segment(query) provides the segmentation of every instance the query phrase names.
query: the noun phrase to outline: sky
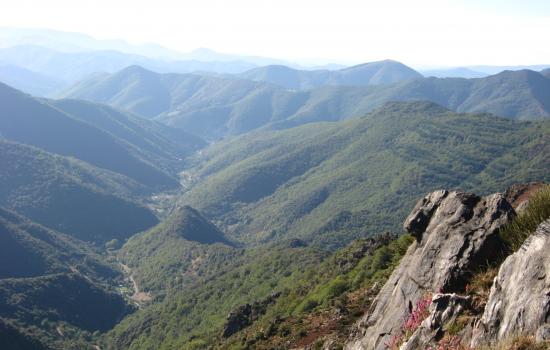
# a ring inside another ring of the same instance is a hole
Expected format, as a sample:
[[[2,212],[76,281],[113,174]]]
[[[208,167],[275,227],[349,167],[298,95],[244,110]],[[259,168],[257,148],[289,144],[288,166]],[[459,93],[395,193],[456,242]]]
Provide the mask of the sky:
[[[342,0],[329,1],[321,0],[110,0],[0,0],[0,22],[1,26],[44,28],[85,33],[99,39],[123,39],[133,43],[153,42],[183,52],[205,47],[221,52],[267,56],[305,62],[333,62],[350,63],[365,62],[389,58],[417,66],[458,66],[482,64],[493,65],[550,64],[550,0]]]

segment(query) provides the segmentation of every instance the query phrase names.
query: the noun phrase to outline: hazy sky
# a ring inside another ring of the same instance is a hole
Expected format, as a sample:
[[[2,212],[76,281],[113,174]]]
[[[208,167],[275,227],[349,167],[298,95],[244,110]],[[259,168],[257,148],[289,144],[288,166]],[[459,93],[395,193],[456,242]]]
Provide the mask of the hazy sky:
[[[259,55],[292,59],[314,59],[359,62],[390,58],[410,64],[444,65],[491,64],[550,64],[550,0],[466,0],[462,1],[440,0],[269,0],[153,0],[1,0],[0,26],[38,27],[87,33],[99,39],[122,38],[133,43],[154,42],[184,52],[199,47],[206,47],[223,52]]]

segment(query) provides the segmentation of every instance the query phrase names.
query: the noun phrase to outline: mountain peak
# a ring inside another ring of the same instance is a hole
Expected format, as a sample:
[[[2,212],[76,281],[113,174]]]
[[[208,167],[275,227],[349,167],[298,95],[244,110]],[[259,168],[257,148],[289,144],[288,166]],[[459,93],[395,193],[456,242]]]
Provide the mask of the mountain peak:
[[[133,73],[142,74],[154,74],[156,73],[143,67],[139,65],[130,65],[116,73],[117,74],[123,75],[128,74],[135,74]]]
[[[165,227],[168,233],[176,235],[187,240],[205,244],[222,243],[228,244],[229,242],[221,231],[214,225],[205,218],[195,209],[189,206],[185,205],[176,208],[162,225],[166,225]]]

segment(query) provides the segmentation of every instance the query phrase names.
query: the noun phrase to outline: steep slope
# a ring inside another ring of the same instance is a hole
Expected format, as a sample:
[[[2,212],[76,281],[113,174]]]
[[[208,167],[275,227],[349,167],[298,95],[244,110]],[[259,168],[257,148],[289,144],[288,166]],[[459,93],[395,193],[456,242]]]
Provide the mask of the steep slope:
[[[76,160],[55,155],[42,151],[33,147],[0,140],[0,160],[3,165],[0,169],[0,205],[15,210],[44,225],[73,235],[85,241],[104,242],[115,238],[124,239],[157,223],[157,219],[152,212],[132,200],[135,196],[146,192],[145,188],[129,178],[91,166]]]
[[[0,344],[4,347],[9,349],[20,350],[46,350],[50,349],[43,344],[39,341],[28,335],[21,332],[15,327],[4,321],[0,318]]]
[[[36,96],[44,96],[62,89],[65,85],[61,82],[51,77],[38,73],[13,65],[2,65],[0,68],[0,81],[14,87],[19,90],[23,91]]]
[[[235,250],[219,229],[204,218],[201,214],[191,207],[177,207],[165,220],[148,231],[131,238],[120,251],[121,260],[133,269],[137,281],[144,290],[156,292],[165,291],[169,289],[180,288],[199,275],[203,274],[209,270],[215,270],[225,256],[235,254]],[[173,278],[175,271],[182,272],[177,279]]]
[[[151,163],[159,166],[172,174],[181,168],[181,160],[206,145],[205,141],[196,136],[176,128],[172,128],[160,123],[144,119],[132,114],[103,105],[77,100],[49,100],[49,104],[58,108],[69,114],[76,119],[90,124],[128,143],[138,150],[140,155]]]
[[[548,78],[550,78],[550,68],[544,70],[543,69],[540,73]]]
[[[547,118],[550,113],[550,80],[542,75],[536,72],[528,70],[520,71],[505,71],[497,75],[491,76],[481,80],[476,80],[472,86],[470,92],[470,96],[454,109],[460,112],[482,112],[489,111],[494,114],[505,117],[520,119],[538,119]],[[515,91],[514,95],[510,95],[510,91]]]
[[[172,280],[188,282],[178,288],[177,293],[172,293],[157,304],[153,304],[129,316],[107,334],[102,345],[105,349],[120,349],[207,348],[215,343],[222,332],[226,316],[240,305],[268,298],[277,299],[276,291],[285,291],[295,287],[299,284],[308,291],[310,286],[300,283],[309,275],[313,274],[326,254],[315,249],[298,245],[290,247],[288,242],[249,250],[226,247],[225,251],[213,252],[203,260],[197,259],[197,276],[193,278],[188,277],[189,272],[181,267],[172,271]]]
[[[365,331],[347,344],[345,348],[349,350],[375,349],[384,350],[394,344],[399,344],[406,330],[401,327],[413,311],[414,305],[425,299],[427,293],[449,293],[463,291],[468,280],[468,274],[485,261],[494,261],[496,257],[505,250],[498,236],[498,229],[511,220],[515,214],[513,209],[500,193],[481,198],[470,193],[441,190],[431,193],[419,201],[404,223],[404,228],[415,237],[415,241],[404,256],[398,268],[394,271],[378,294],[369,313],[358,324]]]
[[[391,101],[428,100],[459,112],[487,112],[514,119],[541,119],[550,117],[550,109],[547,102],[550,94],[550,80],[537,72],[529,71],[506,72],[493,76],[477,79],[449,78],[419,78],[381,86],[328,86],[306,91],[291,91],[269,83],[207,76],[168,74],[156,74],[139,67],[131,67],[117,73],[80,82],[59,96],[76,98],[109,104],[151,118],[155,118],[169,125],[178,127],[208,139],[215,139],[244,133],[261,128],[282,129],[313,122],[341,120],[360,116]],[[291,80],[296,80],[295,73],[283,67],[271,67],[275,76],[289,75]]]
[[[436,187],[459,187],[487,192],[518,181],[548,180],[549,123],[521,123],[486,115],[456,114],[434,104],[423,102],[403,103],[391,103],[363,118],[346,122],[309,125],[279,132],[250,134],[216,144],[205,150],[192,172],[200,181],[184,195],[184,202],[204,212],[236,239],[252,242],[260,242],[281,237],[298,236],[330,246],[339,246],[366,232],[379,232],[396,229],[399,223],[394,217],[404,217],[418,195]]]
[[[502,232],[508,227],[518,228],[514,211],[501,192],[483,197],[461,191],[437,190],[420,199],[405,221],[404,227],[409,233],[396,238],[389,234],[354,242],[349,246],[332,254],[321,253],[296,240],[246,250],[227,259],[225,268],[190,285],[185,293],[174,294],[157,304],[129,316],[104,338],[103,346],[108,349],[188,348],[193,349],[382,349],[417,349],[432,348],[469,349],[473,326],[496,349],[546,349],[548,337],[548,296],[544,274],[548,269],[546,249],[549,241],[548,221],[542,224],[517,253],[510,255]],[[538,210],[526,215],[540,222],[548,220],[550,191],[542,195],[531,195],[524,213],[533,210],[532,203],[537,203]],[[510,329],[528,331],[513,342],[515,334],[497,330]],[[495,283],[491,272],[501,264]],[[521,281],[526,288],[517,288],[515,281]],[[540,215],[540,205],[544,208],[545,216]],[[535,346],[535,334],[540,343]],[[483,324],[477,321],[483,315]]]
[[[508,340],[509,335],[524,334],[536,335],[539,341],[550,341],[548,331],[549,327],[547,320],[550,313],[550,296],[547,291],[548,284],[544,278],[550,271],[550,259],[547,252],[550,247],[550,218],[539,225],[537,229],[526,241],[517,252],[507,257],[500,267],[490,292],[485,310],[475,330],[472,342],[473,346],[493,344]],[[524,286],[522,289],[517,286]]]
[[[54,273],[66,273],[77,270],[96,280],[112,277],[119,274],[108,265],[102,262],[99,256],[88,246],[82,242],[64,234],[48,229],[10,211],[0,208],[0,264],[0,279],[11,278],[34,277]]]
[[[104,331],[114,326],[116,322],[130,310],[121,296],[112,292],[109,287],[120,277],[120,273],[107,263],[89,246],[69,236],[47,229],[12,212],[0,208],[0,324],[2,328],[0,332],[1,346],[6,347],[29,343],[39,345],[35,338],[56,349],[85,348],[78,341],[79,336],[91,339],[91,333],[97,330]],[[9,333],[9,343],[4,337]]]
[[[256,81],[268,82],[289,89],[301,90],[304,89],[312,89],[327,85],[341,85],[356,86],[379,85],[390,84],[409,79],[420,78],[420,74],[412,69],[398,62],[390,60],[367,63],[338,70],[299,70],[284,66],[279,66],[275,65],[256,68],[238,75],[241,78]]]
[[[87,123],[83,123],[58,109],[0,83],[0,102],[3,106],[3,110],[0,116],[0,134],[7,139],[36,146],[50,152],[77,158],[99,167],[123,174],[151,188],[161,189],[177,186],[177,181],[174,176],[160,170],[141,157],[138,150],[127,143]]]

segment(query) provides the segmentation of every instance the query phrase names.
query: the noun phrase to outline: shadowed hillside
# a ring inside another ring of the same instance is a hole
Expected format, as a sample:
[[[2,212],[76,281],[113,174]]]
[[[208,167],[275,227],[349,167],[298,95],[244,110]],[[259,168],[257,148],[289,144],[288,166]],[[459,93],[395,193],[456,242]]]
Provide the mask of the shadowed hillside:
[[[51,154],[29,146],[0,140],[0,158],[3,164],[9,165],[0,168],[0,205],[15,210],[44,225],[72,235],[86,241],[105,242],[114,238],[124,239],[157,223],[157,220],[153,213],[131,199],[145,191],[144,187],[126,177],[94,167],[80,161]]]
[[[0,102],[3,106],[3,111],[0,117],[0,134],[7,139],[39,147],[47,151],[77,158],[99,167],[123,174],[145,185],[155,188],[175,187],[178,182],[172,177],[140,158],[132,147],[113,136],[87,123],[83,123],[58,109],[0,83]]]

